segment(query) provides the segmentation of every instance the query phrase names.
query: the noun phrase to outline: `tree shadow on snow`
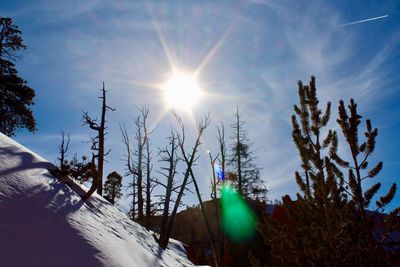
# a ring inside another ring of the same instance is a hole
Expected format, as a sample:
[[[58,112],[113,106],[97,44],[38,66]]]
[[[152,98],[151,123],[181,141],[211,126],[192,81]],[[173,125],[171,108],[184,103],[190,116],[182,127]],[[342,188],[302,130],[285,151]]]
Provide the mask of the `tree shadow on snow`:
[[[22,151],[19,149],[15,147],[0,147],[0,155],[8,157],[6,158],[11,158],[15,157],[19,158],[19,164],[13,168],[7,169],[0,171],[0,176],[28,169],[39,169],[41,168],[46,169],[53,165],[52,164],[48,162],[39,161],[35,160],[34,156],[31,154],[27,152]]]
[[[12,147],[0,147],[0,162],[10,161],[8,170],[0,167],[0,185],[5,185],[0,190],[0,234],[2,242],[0,244],[0,255],[2,266],[101,266],[101,262],[95,257],[101,252],[91,245],[78,230],[80,226],[78,221],[71,222],[69,215],[80,208],[84,203],[79,196],[63,183],[46,171],[41,173],[39,169],[47,170],[52,164],[48,162],[39,161],[31,154]],[[26,172],[26,170],[38,169],[38,174]],[[33,175],[27,179],[28,174]]]

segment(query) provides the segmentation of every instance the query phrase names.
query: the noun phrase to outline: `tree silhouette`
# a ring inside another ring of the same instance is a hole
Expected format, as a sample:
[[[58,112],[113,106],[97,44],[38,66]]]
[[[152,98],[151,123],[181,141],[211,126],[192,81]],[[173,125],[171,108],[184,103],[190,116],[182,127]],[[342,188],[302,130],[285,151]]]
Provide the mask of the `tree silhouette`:
[[[121,190],[122,188],[122,176],[115,171],[112,171],[107,177],[107,179],[104,185],[104,189],[105,197],[110,203],[114,204],[117,199],[121,198],[122,194]]]
[[[105,158],[111,150],[105,152],[105,142],[106,128],[107,130],[106,123],[106,112],[109,110],[113,111],[116,110],[107,105],[106,100],[106,94],[105,85],[103,81],[102,96],[98,98],[102,99],[101,117],[99,124],[97,120],[90,117],[87,112],[84,112],[82,118],[83,123],[89,126],[89,128],[95,131],[97,135],[92,138],[92,145],[91,149],[97,152],[93,155],[97,160],[97,169],[96,173],[99,177],[95,177],[97,186],[98,186],[97,191],[98,195],[102,195],[103,191],[103,170]]]
[[[135,166],[133,165],[132,158],[134,155],[131,148],[131,143],[126,128],[124,124],[120,125],[120,129],[122,136],[122,140],[127,151],[126,157],[126,161],[125,165],[126,167],[126,171],[125,176],[132,176],[132,182],[128,183],[128,188],[132,189],[133,190],[124,197],[128,198],[131,197],[132,199],[130,210],[129,209],[128,215],[132,221],[136,219],[136,214],[137,196],[137,182],[136,175]]]
[[[169,145],[159,150],[160,161],[166,165],[161,166],[161,171],[158,173],[166,178],[166,182],[157,181],[157,185],[158,184],[165,188],[165,195],[160,196],[163,203],[162,219],[160,227],[160,234],[158,239],[158,243],[164,248],[168,243],[166,236],[168,219],[170,214],[170,206],[173,200],[173,193],[181,187],[176,185],[177,182],[174,176],[178,173],[176,169],[178,164],[181,159],[178,155],[178,151],[179,147],[176,135],[172,129],[171,134],[169,138]]]
[[[170,218],[168,222],[166,233],[164,241],[161,245],[161,247],[166,248],[168,244],[168,241],[171,235],[172,229],[174,222],[178,209],[181,204],[181,200],[183,196],[189,182],[189,177],[192,177],[192,180],[195,185],[198,198],[201,203],[201,198],[197,187],[193,173],[192,168],[198,159],[197,155],[199,147],[201,144],[201,138],[205,130],[209,126],[210,120],[209,115],[205,116],[203,119],[198,122],[197,129],[197,135],[193,146],[190,153],[186,154],[185,149],[185,128],[183,122],[180,117],[176,114],[174,114],[176,118],[181,129],[181,133],[177,134],[178,143],[181,153],[182,158],[186,164],[183,180],[178,193]],[[204,217],[207,224],[207,221],[205,215]],[[202,209],[203,213],[204,211],[203,207]]]
[[[34,103],[33,100],[35,93],[33,89],[27,85],[26,81],[20,78],[13,62],[18,58],[17,52],[26,49],[21,36],[21,32],[18,28],[18,26],[13,25],[11,18],[5,18],[0,16],[0,98],[0,131],[9,136],[13,136],[18,128],[25,128],[32,132],[36,131],[36,123],[31,108]]]
[[[272,217],[265,216],[265,221],[258,226],[259,230],[264,237],[265,243],[270,247],[271,259],[270,265],[283,266],[384,266],[390,265],[395,256],[388,248],[394,248],[399,245],[399,240],[393,244],[384,241],[395,231],[399,231],[398,208],[393,211],[388,215],[376,214],[377,209],[382,209],[393,199],[396,189],[396,185],[392,186],[387,195],[382,197],[376,202],[377,208],[376,212],[368,212],[366,208],[381,185],[376,184],[363,194],[361,182],[364,178],[370,178],[377,175],[382,167],[381,161],[362,178],[360,171],[367,168],[366,159],[374,152],[377,130],[372,128],[371,124],[367,119],[366,141],[359,146],[358,141],[358,129],[361,117],[357,112],[354,100],[350,101],[349,110],[352,115],[348,116],[342,100],[339,104],[339,117],[338,121],[350,149],[353,165],[346,161],[338,155],[338,138],[335,130],[323,130],[330,118],[330,101],[324,113],[320,109],[316,92],[315,77],[311,77],[310,85],[303,85],[300,80],[298,84],[299,104],[294,106],[295,113],[292,117],[293,130],[292,135],[300,154],[303,172],[295,172],[296,181],[302,193],[297,193],[297,200],[293,201],[289,196],[284,196],[282,206],[276,208]],[[349,174],[346,179],[342,170],[347,170]],[[253,262],[256,266],[261,263],[253,258]],[[322,132],[327,132],[323,139]],[[360,156],[362,161],[357,161]]]
[[[63,131],[61,131],[61,143],[58,148],[59,148],[59,152],[60,156],[57,158],[59,161],[59,166],[61,173],[61,175],[62,177],[68,175],[70,167],[67,158],[67,154],[66,154],[69,148],[70,140],[70,136],[68,133],[65,137],[65,132]]]
[[[150,226],[150,218],[155,212],[157,208],[158,202],[153,203],[152,198],[152,193],[156,185],[154,182],[156,179],[152,177],[153,164],[152,163],[152,153],[150,141],[150,137],[154,130],[150,130],[149,128],[147,119],[149,114],[149,110],[146,106],[141,109],[141,114],[143,119],[142,123],[145,144],[144,149],[144,157],[143,155],[146,178],[145,183],[145,193],[146,197],[145,204],[146,209],[145,210],[145,226],[148,230]]]
[[[91,178],[92,182],[91,186],[85,194],[81,195],[82,200],[86,200],[90,198],[91,195],[95,192],[98,187],[98,169],[95,163],[96,156],[92,152],[92,157],[90,161],[88,161],[86,156],[82,156],[82,160],[78,160],[76,154],[67,166],[64,167],[68,168],[68,173],[75,179],[82,183],[90,180]]]
[[[235,184],[239,193],[246,198],[265,198],[268,191],[260,177],[260,168],[256,165],[255,160],[254,152],[251,148],[252,144],[249,140],[247,132],[245,129],[245,123],[243,120],[242,121],[238,106],[235,114],[236,120],[231,126],[233,130],[233,135],[231,139],[233,141],[230,152],[228,164],[232,172],[235,176]]]

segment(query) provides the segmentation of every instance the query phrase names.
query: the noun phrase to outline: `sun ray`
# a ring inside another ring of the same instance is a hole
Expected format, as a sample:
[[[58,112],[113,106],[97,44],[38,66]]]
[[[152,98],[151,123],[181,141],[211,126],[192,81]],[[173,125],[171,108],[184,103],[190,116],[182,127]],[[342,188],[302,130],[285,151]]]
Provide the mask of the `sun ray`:
[[[223,94],[215,92],[207,91],[203,91],[204,97],[205,98],[211,99],[215,99],[219,101],[231,101],[238,98],[231,95]]]
[[[235,19],[216,43],[210,50],[199,65],[194,72],[195,75],[198,75],[203,69],[213,58],[219,49],[223,44],[226,39],[234,27],[237,23],[237,19]]]
[[[162,85],[161,83],[151,82],[140,81],[132,80],[134,81],[130,81],[129,84],[140,86],[148,88],[159,89],[157,90],[162,90]]]
[[[165,116],[170,110],[166,107],[164,107],[156,118],[154,123],[156,124],[154,125],[158,125],[159,123]]]
[[[156,15],[149,4],[147,4],[148,13],[151,19],[151,22],[156,32],[166,59],[167,59],[170,69],[171,75],[168,80],[161,83],[134,81],[133,84],[137,85],[160,90],[164,97],[165,108],[159,115],[157,120],[161,120],[169,110],[173,108],[184,111],[191,120],[194,125],[196,124],[195,116],[193,108],[201,98],[208,98],[213,101],[229,101],[233,98],[226,95],[216,93],[215,90],[207,90],[207,87],[200,86],[197,82],[197,78],[206,67],[216,56],[228,37],[239,21],[239,17],[237,16],[232,20],[228,27],[217,40],[217,41],[202,59],[197,68],[192,73],[187,73],[187,70],[178,68],[179,64],[175,61],[173,51],[168,44],[165,34]],[[187,81],[191,79],[195,80],[192,83]]]
[[[195,116],[192,110],[188,112],[188,116],[193,126],[196,127],[196,125],[197,127],[196,122],[197,124]]]
[[[157,20],[154,18],[153,14],[149,8],[149,13],[151,17],[151,21],[156,31],[160,42],[171,69],[173,70],[171,71],[176,71],[177,68],[176,67],[170,50],[166,41],[166,39]]]

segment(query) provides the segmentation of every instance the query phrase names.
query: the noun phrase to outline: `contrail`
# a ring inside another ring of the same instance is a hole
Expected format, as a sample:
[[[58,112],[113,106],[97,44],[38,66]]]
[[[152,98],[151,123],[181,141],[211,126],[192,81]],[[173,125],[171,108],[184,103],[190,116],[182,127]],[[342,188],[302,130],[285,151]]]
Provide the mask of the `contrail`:
[[[371,21],[380,19],[385,18],[390,16],[388,15],[382,15],[384,16],[380,16],[367,19],[356,21],[340,25],[340,27],[352,25],[362,23]]]

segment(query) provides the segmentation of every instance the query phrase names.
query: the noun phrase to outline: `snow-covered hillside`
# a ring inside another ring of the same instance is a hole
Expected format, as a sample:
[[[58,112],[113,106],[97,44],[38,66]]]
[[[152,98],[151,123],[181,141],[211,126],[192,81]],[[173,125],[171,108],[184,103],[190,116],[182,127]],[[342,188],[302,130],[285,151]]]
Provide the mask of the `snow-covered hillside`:
[[[11,139],[0,133],[0,266],[86,266],[136,266],[140,267],[151,266],[193,266],[186,257],[184,249],[180,243],[175,241],[170,244],[170,248],[164,251],[160,249],[151,234],[139,225],[128,219],[126,215],[96,194],[84,203],[75,192],[50,174],[48,169],[52,164]]]

